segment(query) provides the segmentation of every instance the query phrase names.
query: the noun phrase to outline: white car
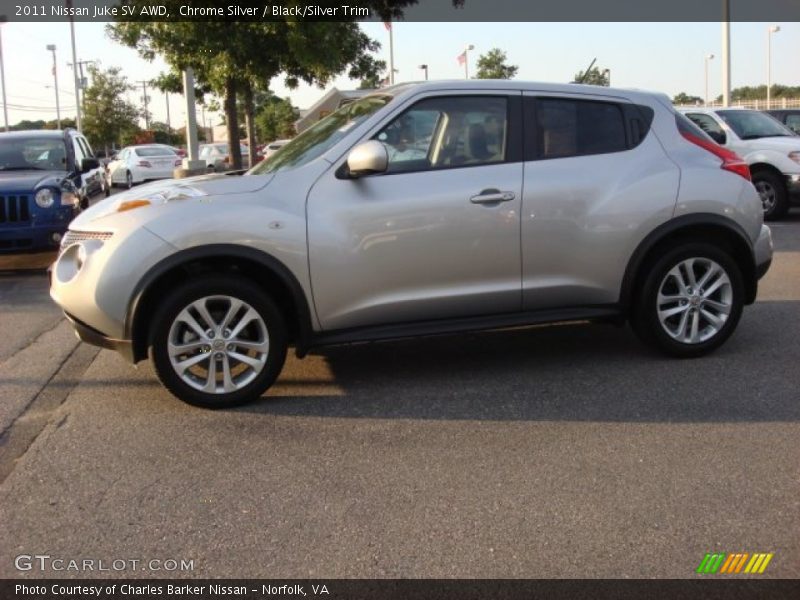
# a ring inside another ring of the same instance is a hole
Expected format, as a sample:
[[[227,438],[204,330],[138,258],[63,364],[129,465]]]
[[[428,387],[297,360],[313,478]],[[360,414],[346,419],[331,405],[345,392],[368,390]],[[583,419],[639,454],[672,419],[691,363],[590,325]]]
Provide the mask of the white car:
[[[761,197],[765,219],[778,219],[785,216],[791,204],[800,204],[800,138],[776,119],[759,111],[742,108],[685,108],[682,112],[719,144],[740,155],[750,167],[753,184]]]
[[[218,171],[224,171],[231,168],[227,142],[206,144],[200,146],[199,151],[199,159],[205,161],[207,170],[211,172]],[[248,146],[241,144],[240,149],[242,157],[242,167],[249,168],[250,163]]]
[[[289,139],[280,139],[272,142],[266,145],[261,153],[264,158],[268,158],[289,142],[292,141]]]
[[[108,186],[121,185],[129,189],[135,184],[151,180],[172,178],[174,170],[181,165],[182,161],[173,149],[166,145],[154,144],[125,147],[117,154],[116,158],[107,165],[106,172]]]

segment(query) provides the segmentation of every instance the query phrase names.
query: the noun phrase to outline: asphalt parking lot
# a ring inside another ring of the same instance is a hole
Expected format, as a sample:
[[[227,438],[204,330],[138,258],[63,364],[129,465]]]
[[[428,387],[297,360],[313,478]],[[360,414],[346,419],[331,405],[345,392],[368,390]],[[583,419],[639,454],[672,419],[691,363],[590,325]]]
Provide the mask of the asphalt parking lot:
[[[774,552],[764,577],[800,578],[800,441],[800,210],[773,227],[777,253],[754,306],[748,307],[734,336],[712,356],[680,362],[647,351],[626,327],[577,324],[327,349],[301,361],[290,357],[278,383],[259,404],[214,413],[186,406],[161,389],[148,363],[135,369],[114,354],[76,343],[46,296],[46,279],[38,271],[0,275],[1,328],[0,385],[4,399],[0,453],[0,514],[4,541],[0,546],[0,577],[109,576],[99,572],[17,571],[13,557],[24,553],[73,558],[194,561],[192,571],[127,570],[113,575],[135,577],[458,577],[462,578],[691,577],[706,552]]]

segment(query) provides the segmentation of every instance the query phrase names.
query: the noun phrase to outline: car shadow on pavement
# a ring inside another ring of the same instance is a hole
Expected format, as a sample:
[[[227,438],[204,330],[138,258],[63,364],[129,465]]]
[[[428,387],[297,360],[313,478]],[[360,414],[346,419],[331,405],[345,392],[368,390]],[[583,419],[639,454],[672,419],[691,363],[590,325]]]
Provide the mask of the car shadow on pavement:
[[[637,340],[630,329],[604,325],[572,324],[331,348],[318,352],[329,368],[337,394],[303,395],[304,379],[294,380],[285,371],[270,394],[260,402],[232,410],[273,415],[387,419],[550,420],[632,422],[760,422],[800,420],[800,378],[792,361],[800,352],[800,301],[762,302],[747,308],[737,331],[725,345],[709,356],[688,360],[671,359],[651,352]]]

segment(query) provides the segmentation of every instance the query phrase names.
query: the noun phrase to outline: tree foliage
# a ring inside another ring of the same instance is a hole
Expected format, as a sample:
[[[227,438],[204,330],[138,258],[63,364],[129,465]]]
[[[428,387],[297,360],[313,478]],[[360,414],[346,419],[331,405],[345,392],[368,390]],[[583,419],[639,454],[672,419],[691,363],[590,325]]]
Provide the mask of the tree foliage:
[[[731,90],[731,101],[737,102],[759,100],[766,100],[767,92],[767,85],[760,85],[758,86],[743,86]],[[773,84],[770,91],[772,100],[783,98],[800,98],[800,86],[789,86],[778,84]],[[722,101],[722,95],[717,96],[717,102]]]
[[[494,48],[480,56],[477,62],[477,69],[476,79],[512,79],[516,74],[519,66],[506,64],[508,54],[498,48]]]
[[[574,81],[589,85],[594,85],[608,87],[610,84],[610,79],[608,69],[602,69],[599,67],[594,67],[587,72],[585,71],[579,71],[575,76]]]
[[[257,21],[239,22],[217,21],[136,21],[116,22],[109,30],[113,39],[138,50],[141,56],[150,60],[161,55],[174,72],[190,67],[194,70],[199,86],[207,86],[222,98],[233,166],[241,166],[238,136],[237,96],[242,95],[247,98],[251,92],[259,88],[267,89],[273,78],[283,75],[285,84],[292,89],[302,82],[324,86],[334,77],[344,72],[352,79],[361,79],[375,75],[383,65],[371,55],[381,46],[363,32],[356,22],[309,22],[291,18],[281,21]],[[349,4],[374,8],[383,19],[396,19],[402,16],[402,9],[417,0],[359,0]],[[170,12],[178,13],[182,0],[129,0],[132,5],[165,5]],[[244,113],[253,114],[253,104],[249,101]]]
[[[126,100],[125,93],[134,89],[124,76],[120,75],[120,68],[114,67],[104,70],[94,65],[89,65],[91,85],[86,88],[84,97],[83,132],[95,148],[107,147],[116,143],[123,144],[139,130],[138,122],[141,112],[136,106]]]
[[[704,99],[697,96],[691,96],[685,93],[686,92],[681,92],[673,97],[672,103],[678,105],[696,105],[704,103]]]
[[[267,142],[279,139],[293,138],[296,133],[294,124],[300,117],[299,110],[292,105],[289,98],[281,99],[274,95],[262,105],[255,118],[259,138]]]

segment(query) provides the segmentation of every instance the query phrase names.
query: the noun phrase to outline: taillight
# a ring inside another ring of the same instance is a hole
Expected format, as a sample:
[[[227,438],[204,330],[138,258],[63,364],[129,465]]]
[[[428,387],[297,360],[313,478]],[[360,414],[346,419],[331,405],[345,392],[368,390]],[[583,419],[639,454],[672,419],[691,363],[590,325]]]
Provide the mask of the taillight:
[[[146,167],[148,168],[152,166],[150,162],[145,160],[142,160],[138,162],[138,166],[142,167]]]
[[[182,160],[178,159],[174,161],[174,166],[177,167],[181,166],[182,162]]]
[[[681,135],[690,142],[704,149],[713,154],[722,160],[721,168],[734,173],[750,181],[751,181],[751,175],[749,167],[739,155],[711,141],[700,138],[687,131],[680,131]]]

